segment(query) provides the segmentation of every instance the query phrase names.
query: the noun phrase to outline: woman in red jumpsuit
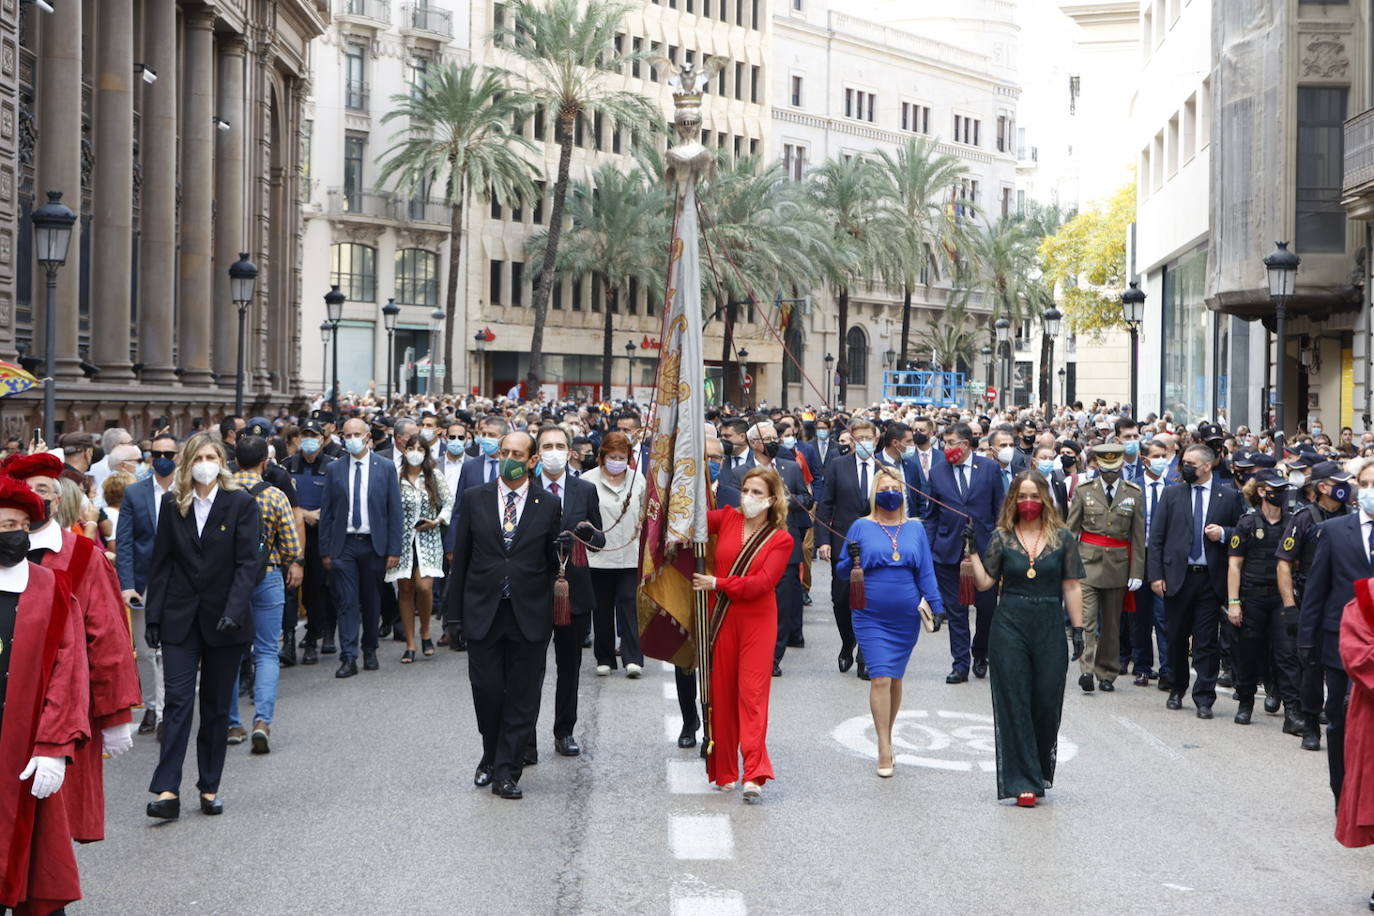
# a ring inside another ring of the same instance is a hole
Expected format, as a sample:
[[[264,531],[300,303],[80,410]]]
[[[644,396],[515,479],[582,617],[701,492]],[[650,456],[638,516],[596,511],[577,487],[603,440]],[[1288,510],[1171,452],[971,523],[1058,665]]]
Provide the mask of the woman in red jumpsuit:
[[[744,759],[744,799],[751,803],[759,799],[763,783],[775,776],[766,749],[768,705],[777,629],[777,612],[774,591],[785,570],[792,550],[792,538],[787,530],[787,493],[781,478],[774,470],[757,467],[748,470],[740,484],[740,507],[714,510],[708,514],[710,534],[717,536],[713,575],[694,575],[694,588],[718,593],[712,611],[711,720],[709,724],[714,748],[708,756],[708,776],[719,789],[732,790],[738,778],[741,751]]]

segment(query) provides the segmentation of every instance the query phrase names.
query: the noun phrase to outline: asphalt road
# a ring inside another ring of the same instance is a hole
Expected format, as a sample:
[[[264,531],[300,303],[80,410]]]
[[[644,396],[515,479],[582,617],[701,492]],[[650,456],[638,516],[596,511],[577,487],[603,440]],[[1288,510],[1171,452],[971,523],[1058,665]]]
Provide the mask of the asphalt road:
[[[835,669],[838,644],[821,575],[807,617],[805,650],[790,650],[773,687],[769,747],[778,777],[757,806],[708,789],[697,751],[678,750],[673,675],[651,661],[642,680],[593,677],[590,652],[584,660],[578,760],[551,753],[552,657],[540,727],[541,763],[524,773],[522,802],[504,801],[470,783],[479,752],[463,655],[441,649],[434,659],[403,668],[395,642],[382,647],[382,671],[336,682],[330,664],[284,671],[270,756],[252,757],[245,745],[230,749],[222,790],[226,814],[208,819],[194,809],[194,746],[187,762],[182,820],[159,825],[143,815],[157,744],[148,736],[107,767],[107,840],[79,850],[85,900],[68,909],[74,914],[420,914],[495,913],[778,914],[871,912],[1362,913],[1374,878],[1370,851],[1344,849],[1335,842],[1325,753],[1305,752],[1260,710],[1249,728],[1230,722],[1236,704],[1222,690],[1212,722],[1164,709],[1165,694],[1120,680],[1117,693],[1083,695],[1068,678],[1057,784],[1033,811],[996,801],[988,683],[943,684],[949,664],[946,634],[923,635],[908,671],[896,778],[879,780],[864,683]]]

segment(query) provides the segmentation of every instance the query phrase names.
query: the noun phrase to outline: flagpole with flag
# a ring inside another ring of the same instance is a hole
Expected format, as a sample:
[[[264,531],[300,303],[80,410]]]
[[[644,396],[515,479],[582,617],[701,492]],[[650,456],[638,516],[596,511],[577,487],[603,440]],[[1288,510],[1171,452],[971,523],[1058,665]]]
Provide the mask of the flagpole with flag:
[[[700,250],[696,192],[699,179],[712,175],[713,153],[700,142],[702,91],[725,60],[711,57],[697,67],[666,64],[661,69],[675,74],[669,82],[675,100],[674,127],[678,142],[667,151],[665,175],[676,191],[667,288],[654,405],[649,422],[651,443],[648,467],[644,469],[647,483],[646,514],[642,531],[640,581],[636,601],[643,654],[684,668],[697,668],[705,745],[711,754],[709,610],[705,593],[692,591],[692,573],[705,571],[708,548],[707,512],[710,507],[709,474],[705,457],[705,415],[707,392],[702,334]]]

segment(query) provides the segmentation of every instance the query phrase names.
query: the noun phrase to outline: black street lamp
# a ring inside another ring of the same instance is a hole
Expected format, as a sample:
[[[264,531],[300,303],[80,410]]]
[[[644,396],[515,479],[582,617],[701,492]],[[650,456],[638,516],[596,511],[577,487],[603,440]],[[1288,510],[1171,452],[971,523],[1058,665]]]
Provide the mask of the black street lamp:
[[[394,298],[389,298],[387,304],[382,307],[383,320],[387,335],[387,357],[386,402],[389,408],[392,398],[392,388],[395,365],[394,358],[394,334],[398,317],[401,310],[395,303]]]
[[[1067,375],[1066,368],[1061,365],[1057,373],[1060,384],[1061,398],[1061,404],[1067,406]]]
[[[1000,399],[1001,404],[1006,405],[1008,394],[1007,389],[1010,378],[1010,345],[1009,340],[1011,321],[1004,316],[994,321],[994,328],[1002,367],[1001,377],[1002,383],[999,387]]]
[[[1138,339],[1139,327],[1143,323],[1147,294],[1139,288],[1139,281],[1131,281],[1128,289],[1121,294],[1123,319],[1127,323],[1130,335],[1130,352],[1129,356],[1131,385],[1130,390],[1131,401],[1130,406],[1131,416],[1139,415],[1138,370]]]
[[[746,390],[746,384],[749,374],[746,360],[749,354],[747,348],[741,347],[737,352],[737,360],[739,368],[741,392],[741,406],[748,406],[752,400],[752,390]]]
[[[1277,347],[1275,391],[1275,428],[1281,433],[1286,432],[1286,354],[1287,314],[1288,304],[1295,291],[1297,271],[1300,263],[1300,257],[1288,250],[1288,242],[1276,242],[1276,249],[1262,261],[1267,271],[1271,298],[1275,304]]]
[[[831,386],[833,379],[833,366],[836,358],[831,353],[827,352],[822,360],[825,364],[826,378],[826,387],[825,394],[826,406],[829,406],[831,398]]]
[[[332,284],[329,292],[324,295],[327,318],[332,330],[332,342],[333,346],[330,397],[331,411],[335,417],[335,422],[338,423],[338,396],[339,392],[338,365],[339,351],[338,330],[342,317],[343,307],[346,299],[338,284]]]
[[[477,393],[480,394],[484,379],[484,354],[487,343],[487,333],[485,329],[480,329],[475,333],[473,338],[477,365],[476,382]]]
[[[329,347],[333,330],[333,325],[327,320],[320,324],[321,337],[323,345],[322,376],[322,392],[327,390],[328,384]]]
[[[989,345],[984,345],[980,350],[980,354],[982,358],[982,364],[985,376],[985,387],[994,387],[992,376],[993,360],[993,348]]]
[[[34,226],[33,245],[38,263],[44,268],[46,275],[46,289],[44,331],[44,355],[45,367],[44,390],[44,439],[50,448],[55,442],[56,409],[55,404],[56,334],[56,318],[53,301],[57,280],[57,272],[65,263],[77,214],[61,202],[62,192],[49,190],[47,202],[34,211],[31,218]]]
[[[245,368],[245,325],[248,308],[253,298],[258,272],[257,266],[250,260],[247,252],[241,252],[239,260],[228,267],[231,289],[231,296],[238,311],[237,368],[235,406],[235,415],[243,416],[243,395]]]
[[[1052,304],[1042,315],[1043,328],[1049,342],[1047,363],[1042,369],[1045,388],[1050,389],[1050,374],[1053,368],[1055,343],[1061,329],[1062,313]],[[1044,392],[1046,397],[1046,416],[1052,415],[1053,389]]]
[[[634,361],[636,346],[633,340],[629,340],[625,345],[629,367],[628,371],[627,386],[627,397],[629,401],[634,401]]]

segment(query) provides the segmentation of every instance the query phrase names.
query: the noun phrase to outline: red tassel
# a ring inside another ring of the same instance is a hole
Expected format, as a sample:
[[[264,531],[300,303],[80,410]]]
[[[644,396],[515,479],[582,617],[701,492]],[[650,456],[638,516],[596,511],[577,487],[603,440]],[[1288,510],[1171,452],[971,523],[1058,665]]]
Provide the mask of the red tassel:
[[[866,608],[866,599],[863,568],[856,562],[853,566],[850,574],[849,591],[849,606],[851,610]]]
[[[571,624],[571,607],[568,582],[561,573],[554,583],[553,610],[553,625],[558,626],[566,626]]]
[[[967,557],[961,562],[958,597],[958,604],[965,607],[975,603],[977,590],[971,560]]]
[[[585,543],[574,534],[573,541],[573,546],[571,552],[571,564],[576,567],[588,567],[588,557]]]

